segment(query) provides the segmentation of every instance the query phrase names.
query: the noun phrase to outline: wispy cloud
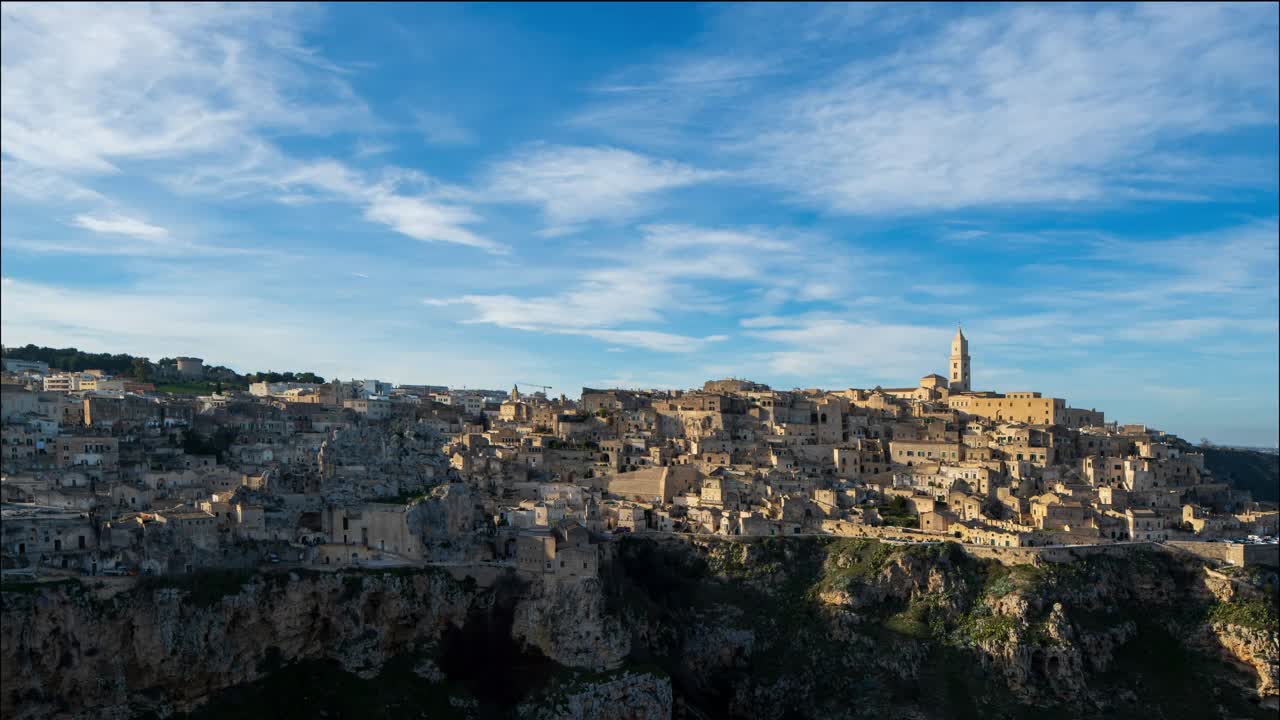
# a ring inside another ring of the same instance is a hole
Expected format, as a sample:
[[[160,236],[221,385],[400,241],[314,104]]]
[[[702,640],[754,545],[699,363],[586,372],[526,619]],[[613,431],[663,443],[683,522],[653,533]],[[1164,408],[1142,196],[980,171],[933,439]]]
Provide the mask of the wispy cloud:
[[[723,176],[720,172],[700,169],[674,161],[658,159],[615,147],[583,147],[539,145],[521,151],[513,157],[500,162],[491,170],[489,184],[493,198],[539,206],[552,225],[561,227],[592,220],[618,220],[632,217],[648,207],[664,191],[708,181]]]
[[[654,65],[638,65],[599,87],[599,101],[574,116],[576,125],[735,166],[734,180],[759,183],[826,210],[859,215],[896,215],[960,209],[1209,200],[1211,188],[1275,188],[1275,162],[1228,151],[1202,155],[1178,146],[1181,141],[1274,127],[1277,121],[1277,16],[1275,4],[972,6],[956,12],[871,4],[854,8],[828,6],[739,8],[721,13],[697,46]]]
[[[509,295],[466,295],[456,298],[434,298],[424,301],[433,307],[469,306],[475,313],[462,322],[489,324],[512,329],[591,337],[607,343],[664,352],[691,352],[726,339],[724,335],[697,336],[634,326],[669,323],[668,313],[713,312],[721,305],[721,298],[698,284],[772,283],[764,268],[774,263],[794,261],[796,247],[777,233],[758,228],[733,230],[672,225],[642,227],[642,241],[635,250],[612,254],[602,261],[609,267],[585,271],[571,289],[551,295],[524,297]],[[773,255],[751,255],[752,250]]]
[[[233,197],[267,197],[286,205],[305,205],[322,201],[352,204],[360,208],[365,219],[388,227],[398,233],[421,241],[449,243],[477,248],[495,254],[507,253],[509,247],[483,236],[470,227],[483,221],[468,202],[476,197],[471,191],[442,183],[421,172],[386,165],[380,173],[366,173],[336,158],[321,158],[305,161],[289,157],[270,145],[260,144],[246,161],[207,167],[170,179],[176,190],[189,193],[215,194]]]
[[[5,237],[4,248],[28,253],[43,254],[168,258],[226,256],[267,256],[274,253],[270,248],[247,248],[199,243],[183,238],[173,237],[169,229],[153,224],[141,219],[120,214],[100,215],[81,214],[72,219],[71,225],[93,233],[86,238],[33,240],[22,237]]]
[[[54,3],[13,3],[3,7],[3,153],[29,166],[67,174],[119,172],[121,162],[221,152],[244,146],[244,139],[270,129],[306,133],[325,131],[367,119],[367,109],[352,93],[343,76],[315,63],[316,56],[301,43],[296,21],[311,10],[300,6],[268,5],[217,6],[213,5],[113,4],[69,7]],[[313,95],[299,92],[300,86],[324,91]]]
[[[416,125],[428,143],[436,145],[460,145],[474,142],[474,136],[472,132],[460,124],[456,118],[451,115],[436,111],[424,111],[415,113]]]
[[[281,203],[300,204],[316,200],[315,190],[358,205],[367,219],[414,239],[466,245],[497,253],[505,248],[468,228],[480,220],[468,207],[441,199],[438,188],[422,193],[401,192],[402,178],[370,182],[337,161],[301,161],[281,152],[268,138],[272,133],[319,134],[374,125],[369,110],[348,86],[348,73],[303,44],[299,27],[314,10],[299,6],[255,5],[230,7],[132,4],[68,8],[52,4],[4,5],[3,153],[6,157],[5,189],[45,198],[78,186],[69,178],[123,172],[122,163],[191,158],[186,174],[173,180],[180,189],[231,190],[234,197],[276,188]],[[162,238],[157,229],[85,215],[76,224],[88,229],[150,240]],[[87,199],[102,199],[87,189],[78,194]]]
[[[4,276],[0,296],[0,325],[5,343],[30,342],[58,347],[72,346],[94,351],[126,352],[155,358],[189,353],[245,371],[287,367],[312,370],[328,377],[376,376],[391,381],[407,382],[422,381],[422,367],[432,367],[432,380],[459,386],[480,383],[500,387],[518,373],[529,375],[537,368],[521,348],[509,348],[503,353],[489,352],[470,357],[426,343],[384,347],[372,358],[368,351],[384,333],[403,330],[387,317],[344,305],[319,307],[327,292],[314,295],[311,302],[297,302],[297,296],[275,300],[255,296],[238,286],[258,282],[237,272],[234,286],[220,277],[205,283],[203,270],[174,282],[151,277],[141,286],[105,289],[73,288]],[[274,342],[262,343],[262,337],[272,337]],[[180,294],[184,302],[172,301]]]
[[[743,321],[749,335],[768,342],[775,348],[766,353],[767,368],[782,376],[804,378],[827,377],[834,373],[847,373],[852,385],[886,379],[909,380],[914,378],[903,377],[903,369],[910,368],[909,373],[940,366],[952,331],[936,327],[881,323],[871,320],[850,320],[823,313],[792,317],[782,321],[776,318],[756,318]]]
[[[101,194],[54,171],[36,167],[12,157],[4,157],[0,162],[3,166],[0,176],[0,191],[11,197],[16,196],[29,200],[48,203],[80,203],[88,201],[101,201],[105,199]]]
[[[151,224],[139,219],[118,215],[103,217],[82,214],[75,217],[73,221],[73,225],[98,233],[121,235],[149,241],[163,240],[169,236],[168,230],[162,227]]]
[[[836,210],[862,214],[927,211],[978,206],[1100,201],[1113,189],[1164,191],[1194,186],[1196,179],[1180,175],[1143,182],[1115,174],[1116,167],[1139,166],[1169,140],[1276,124],[1275,6],[1175,6],[1018,6],[949,22],[935,35],[906,41],[897,52],[851,63],[832,79],[779,104],[765,103],[736,149],[752,157],[760,179]]]

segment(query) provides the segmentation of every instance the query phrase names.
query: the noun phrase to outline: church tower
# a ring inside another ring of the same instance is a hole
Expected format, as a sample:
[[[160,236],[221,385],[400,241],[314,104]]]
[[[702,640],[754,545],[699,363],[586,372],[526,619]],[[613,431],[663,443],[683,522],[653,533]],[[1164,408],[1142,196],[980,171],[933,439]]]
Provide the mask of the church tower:
[[[951,344],[949,379],[949,385],[951,393],[967,392],[971,390],[970,363],[967,340],[958,325],[956,334]]]

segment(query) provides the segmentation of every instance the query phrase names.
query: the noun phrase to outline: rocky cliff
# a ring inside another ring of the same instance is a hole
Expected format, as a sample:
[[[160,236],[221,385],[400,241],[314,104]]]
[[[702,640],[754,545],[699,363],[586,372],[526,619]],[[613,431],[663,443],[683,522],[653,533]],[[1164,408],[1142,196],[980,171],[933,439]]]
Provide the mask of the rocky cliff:
[[[892,546],[868,540],[772,539],[749,543],[714,541],[626,541],[610,573],[611,603],[633,631],[631,656],[655,660],[672,675],[677,708],[692,707],[699,714],[728,717],[865,717],[901,714],[918,717],[1121,717],[1140,712],[1147,717],[1266,717],[1275,709],[1276,579],[1274,573],[1232,579],[1235,594],[1214,593],[1215,580],[1199,561],[1150,550],[1119,557],[1095,557],[1068,564],[1009,567],[969,557],[956,545]]]
[[[515,638],[537,649],[545,656],[565,666],[599,671],[612,670],[621,667],[630,650],[629,636],[618,618],[607,613],[600,581],[590,579],[577,582],[565,583],[550,582],[533,584],[515,608],[511,633]]]
[[[485,588],[438,570],[243,575],[231,573],[153,580],[119,593],[74,581],[4,592],[0,637],[0,712],[7,718],[168,716],[192,712],[194,717],[366,717],[687,718],[996,717],[1271,717],[1277,700],[1276,574],[1255,569],[1227,574],[1207,570],[1199,561],[1155,551],[1055,565],[1009,567],[967,556],[957,545],[891,546],[868,540],[776,539],[748,542],[630,539],[608,546],[600,580],[559,583],[507,574]]]
[[[492,595],[469,592],[444,572],[417,572],[409,574],[308,574],[244,576],[236,573],[209,574],[187,582],[145,582],[133,590],[109,596],[74,581],[21,593],[3,592],[4,623],[0,635],[0,651],[3,655],[1,712],[6,718],[45,717],[55,713],[88,716],[123,715],[131,706],[149,707],[162,714],[191,707],[217,690],[260,678],[284,662],[332,657],[355,674],[374,675],[388,658],[436,641],[447,624],[462,624],[475,606],[492,601]]]

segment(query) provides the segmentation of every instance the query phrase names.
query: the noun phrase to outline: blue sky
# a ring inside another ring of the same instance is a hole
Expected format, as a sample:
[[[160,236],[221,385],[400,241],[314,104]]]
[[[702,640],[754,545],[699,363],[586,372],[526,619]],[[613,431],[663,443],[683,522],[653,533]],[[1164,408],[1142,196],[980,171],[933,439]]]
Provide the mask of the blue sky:
[[[1277,419],[1277,14],[1276,5],[645,5],[62,6],[3,4],[3,340],[162,356],[193,354],[240,369],[312,370],[324,375],[490,388],[538,382],[575,395],[581,386],[687,387],[732,374],[785,388],[907,385],[944,367],[955,323],[964,322],[978,389],[1036,390],[1199,440],[1276,445]]]

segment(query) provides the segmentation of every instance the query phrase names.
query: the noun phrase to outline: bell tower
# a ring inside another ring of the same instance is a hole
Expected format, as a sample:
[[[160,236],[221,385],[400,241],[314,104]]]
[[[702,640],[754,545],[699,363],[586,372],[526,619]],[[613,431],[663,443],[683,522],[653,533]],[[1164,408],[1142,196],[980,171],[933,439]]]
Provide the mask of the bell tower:
[[[951,348],[949,370],[949,386],[952,393],[967,392],[971,390],[970,366],[970,359],[967,340],[958,325],[956,334],[951,343]]]

